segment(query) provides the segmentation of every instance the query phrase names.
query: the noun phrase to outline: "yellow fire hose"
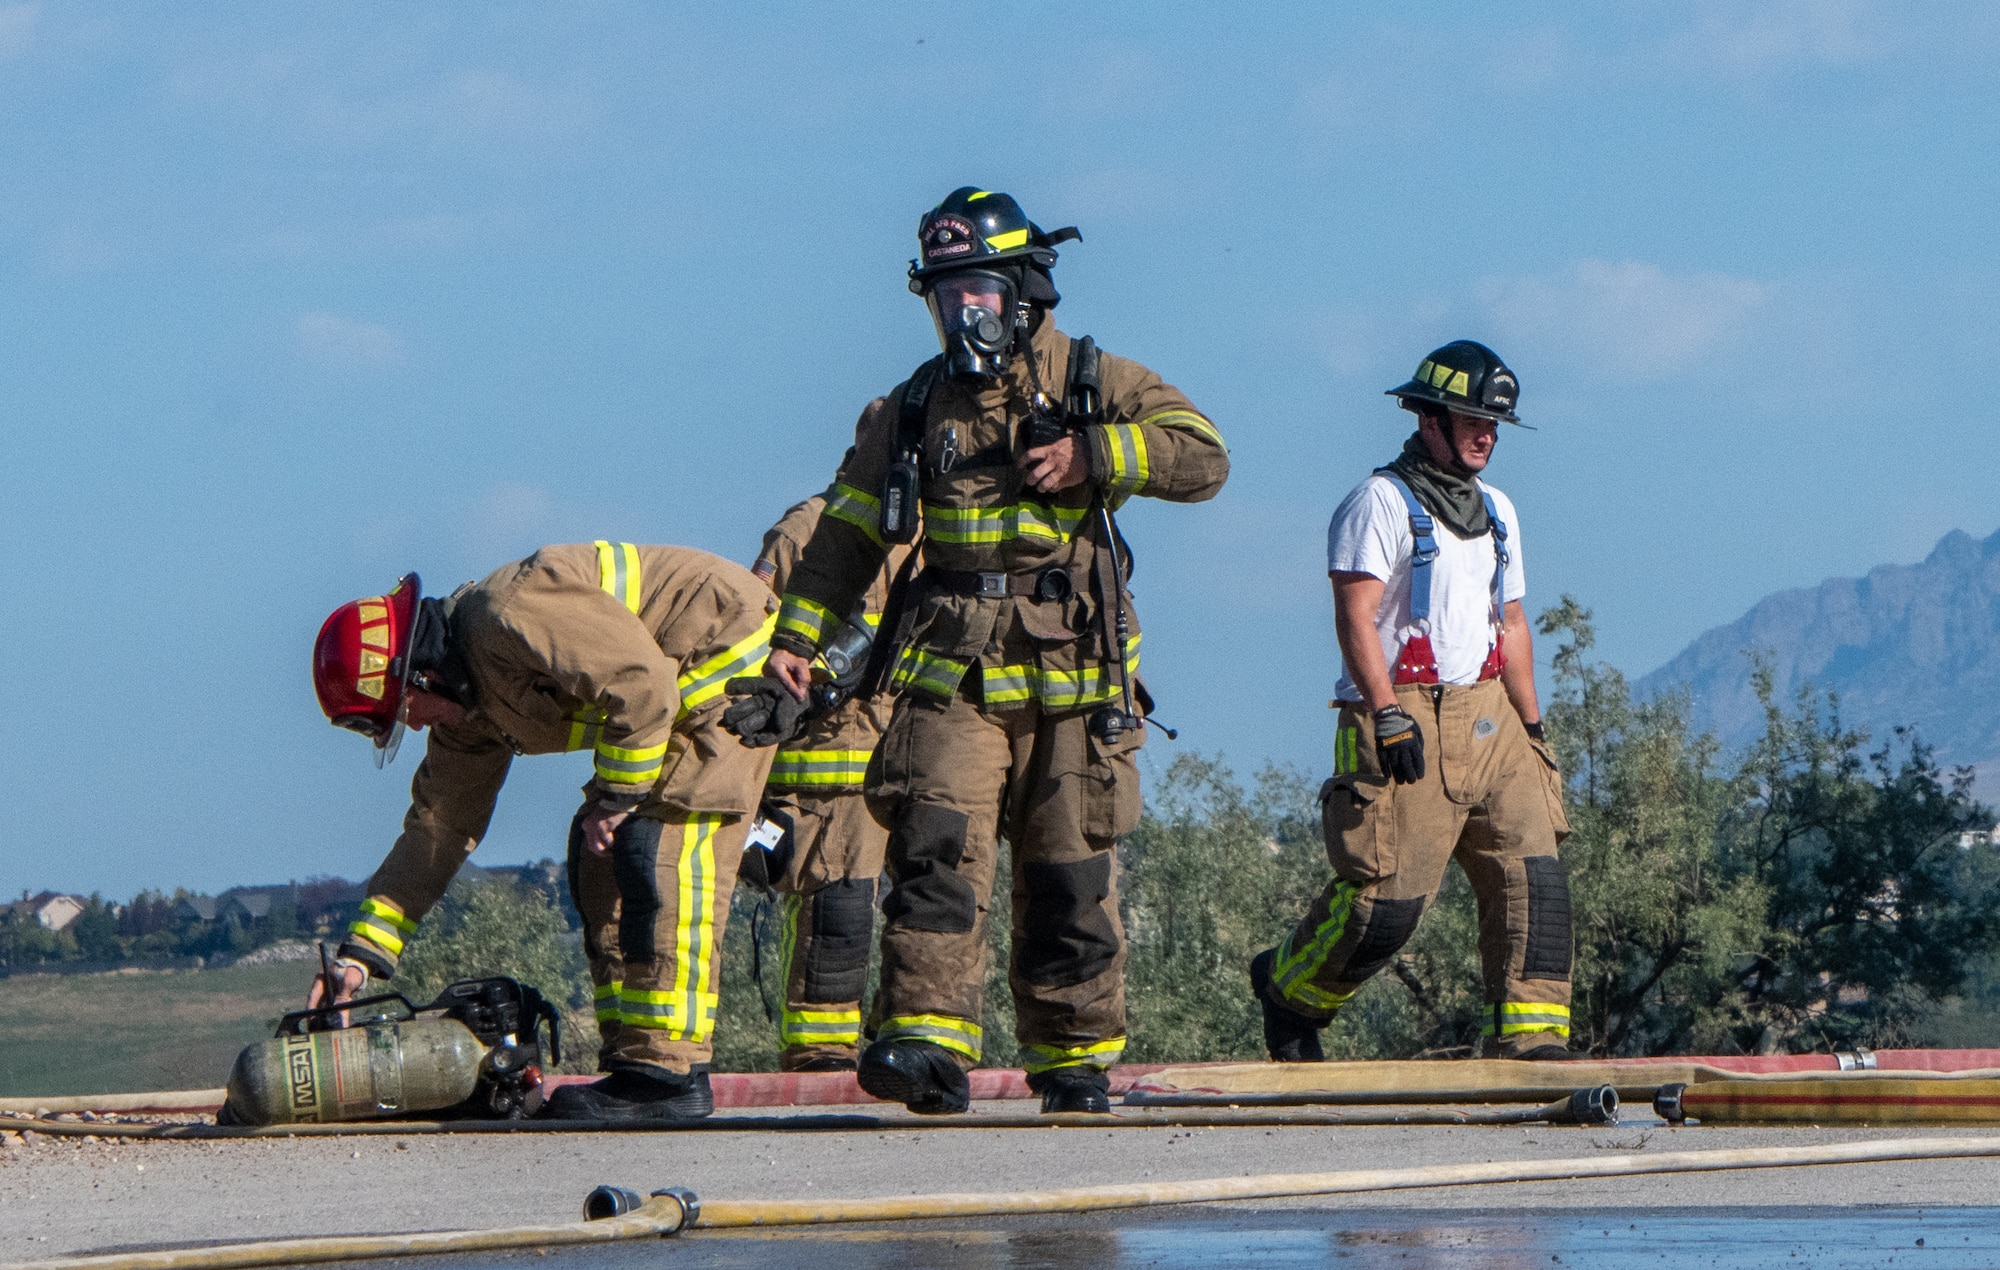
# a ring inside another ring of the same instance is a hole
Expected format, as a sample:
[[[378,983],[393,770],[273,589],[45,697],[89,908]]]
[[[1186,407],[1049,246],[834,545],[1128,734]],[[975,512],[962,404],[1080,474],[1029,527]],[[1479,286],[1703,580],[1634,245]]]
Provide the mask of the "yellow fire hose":
[[[1352,1111],[1277,1111],[1219,1108],[1153,1109],[1105,1114],[1004,1112],[941,1116],[814,1114],[790,1116],[724,1114],[686,1122],[636,1126],[624,1123],[536,1120],[368,1121],[257,1126],[220,1126],[208,1123],[140,1125],[108,1122],[0,1119],[0,1131],[26,1131],[60,1136],[163,1140],[549,1132],[895,1132],[924,1129],[1173,1128],[1382,1126],[1408,1125],[1609,1124],[1616,1121],[1619,1102],[1615,1091],[1607,1086],[1579,1090],[1540,1107],[1372,1109]]]
[[[1286,1198],[1484,1184],[1918,1160],[2000,1157],[2000,1138],[1919,1138],[1796,1147],[1758,1148],[1550,1159],[1131,1184],[994,1194],[956,1193],[840,1200],[704,1202],[685,1190],[659,1191],[649,1198],[602,1186],[587,1200],[586,1211],[619,1214],[571,1223],[474,1231],[297,1239],[47,1260],[4,1267],[0,1270],[214,1270],[385,1257],[578,1245],[707,1230],[1102,1211],[1161,1205]]]
[[[1963,1126],[2000,1124],[2000,1081],[1985,1073],[1970,1077],[1927,1078],[1907,1072],[1872,1072],[1823,1077],[1708,1082],[1693,1086],[1665,1085],[1653,1099],[1654,1110],[1671,1123],[1692,1117],[1707,1125],[1934,1125]]]
[[[0,1097],[0,1112],[53,1113],[92,1111],[121,1113],[144,1112],[210,1111],[222,1104],[226,1095],[225,1089],[116,1094]]]

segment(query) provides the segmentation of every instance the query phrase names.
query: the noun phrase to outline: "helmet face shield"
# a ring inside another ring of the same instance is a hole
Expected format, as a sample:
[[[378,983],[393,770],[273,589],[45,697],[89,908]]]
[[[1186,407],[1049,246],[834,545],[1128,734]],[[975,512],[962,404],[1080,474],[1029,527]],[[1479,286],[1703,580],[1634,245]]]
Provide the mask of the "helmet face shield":
[[[995,270],[962,270],[936,277],[924,291],[950,374],[992,378],[1005,371],[1013,344],[1018,302],[1016,281]]]

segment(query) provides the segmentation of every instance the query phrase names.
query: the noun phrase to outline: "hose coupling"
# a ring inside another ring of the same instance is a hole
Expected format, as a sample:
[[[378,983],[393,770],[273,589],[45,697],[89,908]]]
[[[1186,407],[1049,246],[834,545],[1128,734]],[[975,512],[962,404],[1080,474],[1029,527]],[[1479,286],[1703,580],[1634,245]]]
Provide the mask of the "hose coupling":
[[[1615,1087],[1607,1084],[1574,1091],[1568,1101],[1564,1122],[1585,1125],[1604,1125],[1616,1123],[1619,1107],[1619,1099]]]
[[[663,1237],[677,1234],[695,1225],[700,1217],[700,1200],[696,1193],[686,1187],[672,1187],[653,1191],[651,1196],[671,1198],[679,1204],[681,1211],[681,1221],[673,1230],[661,1232]]]
[[[646,1206],[648,1198],[631,1189],[608,1185],[600,1185],[590,1192],[583,1203],[583,1220],[594,1221],[628,1215]],[[694,1225],[700,1214],[700,1200],[691,1189],[676,1187],[652,1191],[651,1198],[670,1198],[678,1206],[679,1218],[672,1228],[659,1231],[662,1237],[673,1236]]]
[[[1680,1083],[1662,1085],[1656,1092],[1653,1101],[1653,1111],[1671,1126],[1685,1125],[1686,1115],[1682,1100],[1687,1085]]]

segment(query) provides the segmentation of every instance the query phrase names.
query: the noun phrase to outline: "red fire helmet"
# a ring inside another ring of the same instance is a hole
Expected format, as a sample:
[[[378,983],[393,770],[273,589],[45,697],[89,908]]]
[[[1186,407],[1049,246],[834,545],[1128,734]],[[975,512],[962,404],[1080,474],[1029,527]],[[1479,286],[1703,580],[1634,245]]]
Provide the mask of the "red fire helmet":
[[[325,621],[316,640],[312,668],[314,688],[322,709],[333,724],[368,736],[376,747],[378,767],[392,758],[401,739],[409,673],[408,657],[421,591],[418,575],[410,572],[387,595],[364,597],[340,606]]]

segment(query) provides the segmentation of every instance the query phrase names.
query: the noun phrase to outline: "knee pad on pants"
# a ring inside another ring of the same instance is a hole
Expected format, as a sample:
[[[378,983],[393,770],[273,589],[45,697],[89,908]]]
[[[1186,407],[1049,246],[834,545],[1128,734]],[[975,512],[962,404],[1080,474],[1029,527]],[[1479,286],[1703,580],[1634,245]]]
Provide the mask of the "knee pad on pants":
[[[662,902],[658,884],[657,862],[663,826],[659,821],[629,816],[617,829],[610,852],[614,878],[620,897],[619,931],[620,951],[627,964],[657,960],[655,929]]]
[[[804,964],[803,1000],[811,1002],[857,1002],[865,991],[873,927],[875,884],[874,878],[835,881],[812,895],[811,937]]]
[[[1424,897],[1400,899],[1375,899],[1371,901],[1365,924],[1341,978],[1349,982],[1360,982],[1376,974],[1395,956],[1414,933],[1426,906]]]
[[[1017,924],[1023,936],[1013,958],[1017,971],[1030,983],[1051,987],[1068,987],[1088,981],[1107,970],[1115,960],[1119,947],[1118,935],[1102,905],[1110,893],[1112,858],[1107,850],[1085,860],[1061,864],[1035,863],[1020,865],[1025,892],[1024,909]]]
[[[967,814],[933,804],[907,804],[890,836],[888,852],[896,882],[882,906],[886,920],[905,928],[942,933],[970,933],[977,926],[977,900],[972,885],[955,871],[963,856],[969,823]]]
[[[1571,899],[1564,865],[1557,856],[1541,856],[1524,859],[1527,895],[1528,925],[1522,979],[1550,979],[1567,981],[1571,975],[1573,948]]]

